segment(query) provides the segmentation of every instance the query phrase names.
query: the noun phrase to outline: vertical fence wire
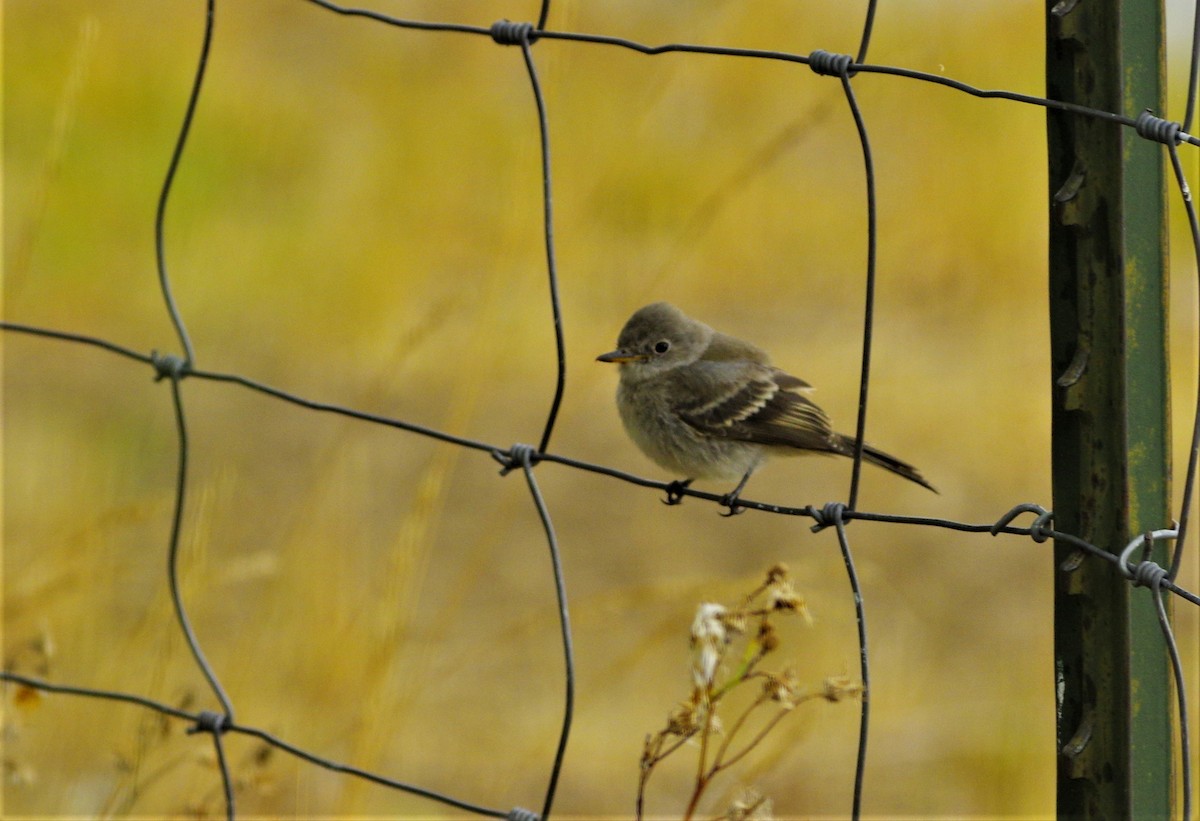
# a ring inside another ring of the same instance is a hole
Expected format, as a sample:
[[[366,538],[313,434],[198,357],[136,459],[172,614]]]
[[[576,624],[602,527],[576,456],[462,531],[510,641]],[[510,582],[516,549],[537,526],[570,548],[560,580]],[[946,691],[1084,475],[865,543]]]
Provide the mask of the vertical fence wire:
[[[203,41],[192,87],[188,96],[183,123],[172,152],[165,179],[160,191],[155,218],[154,229],[156,256],[159,283],[166,308],[184,351],[184,362],[190,367],[195,361],[194,351],[181,314],[173,296],[166,261],[165,222],[168,201],[190,132],[201,92],[212,44],[215,15],[215,0],[206,0],[206,9]]]
[[[1192,507],[1195,502],[1197,474],[1200,470],[1200,385],[1196,391],[1193,423],[1178,517],[1178,535],[1171,560],[1169,577],[1173,580],[1177,577],[1183,557],[1185,540]],[[1187,218],[1193,249],[1193,259],[1200,260],[1200,221],[1179,154],[1177,142],[1178,134],[1174,134],[1166,143],[1172,169]],[[1192,81],[1189,87],[1189,101],[1188,120],[1193,115],[1192,105],[1197,94],[1196,80],[1197,70],[1200,65],[1200,49],[1193,48],[1192,57]],[[1200,3],[1197,3],[1197,37],[1196,42],[1200,44]],[[1196,362],[1200,364],[1200,339],[1197,339]],[[1200,292],[1200,263],[1197,267],[1197,288]]]

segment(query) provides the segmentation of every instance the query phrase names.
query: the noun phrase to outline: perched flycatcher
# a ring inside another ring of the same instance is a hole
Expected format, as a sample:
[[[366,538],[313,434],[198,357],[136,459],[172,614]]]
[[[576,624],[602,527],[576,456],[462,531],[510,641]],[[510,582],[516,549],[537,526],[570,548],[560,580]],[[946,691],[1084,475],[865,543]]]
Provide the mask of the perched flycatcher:
[[[752,344],[718,332],[662,301],[637,310],[620,331],[617,350],[596,357],[601,362],[619,363],[618,409],[625,429],[644,454],[665,469],[681,477],[683,487],[697,478],[739,482],[728,498],[732,504],[750,476],[768,454],[811,452],[854,456],[855,438],[834,432],[826,414],[804,394],[811,385],[771,365],[766,353]],[[863,459],[937,492],[915,467],[864,443]]]

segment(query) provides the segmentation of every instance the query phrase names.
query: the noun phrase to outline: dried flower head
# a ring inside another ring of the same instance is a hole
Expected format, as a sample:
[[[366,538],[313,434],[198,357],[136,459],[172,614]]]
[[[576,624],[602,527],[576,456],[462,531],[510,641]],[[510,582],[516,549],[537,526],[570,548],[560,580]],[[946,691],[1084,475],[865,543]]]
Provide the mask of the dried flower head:
[[[801,615],[808,626],[812,626],[812,618],[806,606],[805,600],[794,588],[790,579],[785,576],[773,578],[766,588],[766,606],[769,611],[797,612]]]
[[[691,629],[691,644],[693,652],[692,670],[694,683],[697,688],[704,689],[711,687],[724,652],[728,639],[727,626],[724,619],[728,609],[722,605],[714,603],[702,603],[698,608]]]
[[[672,735],[683,737],[691,735],[700,728],[701,722],[697,705],[692,702],[682,702],[669,714],[666,732]]]
[[[720,617],[729,634],[728,640],[732,640],[736,636],[744,634],[746,631],[749,615],[744,609],[736,609],[734,610],[727,610]]]
[[[768,675],[764,683],[764,694],[773,701],[779,703],[786,709],[791,709],[799,703],[802,693],[798,675],[793,668],[788,668],[781,673]]]
[[[863,689],[861,682],[854,681],[847,675],[826,677],[823,683],[822,697],[831,702],[837,702],[845,698],[861,694]]]
[[[756,790],[749,788],[744,788],[730,806],[723,818],[729,821],[771,821],[773,817],[773,811],[772,802]]]

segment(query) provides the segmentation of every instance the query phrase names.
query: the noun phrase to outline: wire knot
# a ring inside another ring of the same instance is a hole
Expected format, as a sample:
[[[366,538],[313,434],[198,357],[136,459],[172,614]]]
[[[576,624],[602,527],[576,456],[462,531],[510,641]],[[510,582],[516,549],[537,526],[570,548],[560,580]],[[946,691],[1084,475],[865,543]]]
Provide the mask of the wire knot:
[[[156,371],[155,382],[160,381],[165,378],[177,381],[187,375],[191,370],[190,363],[178,356],[171,354],[160,354],[156,351],[151,351],[151,361]]]
[[[200,713],[194,726],[188,729],[188,734],[209,733],[217,735],[228,730],[232,723],[229,715],[209,710],[205,710]]]
[[[843,516],[846,506],[840,502],[831,502],[826,504],[819,510],[809,505],[808,511],[815,521],[814,525],[810,528],[812,532],[816,533],[830,526],[844,526]]]
[[[1133,567],[1131,577],[1135,586],[1147,587],[1153,590],[1158,590],[1162,581],[1169,576],[1169,572],[1153,561],[1145,560]]]
[[[503,19],[492,24],[489,30],[492,40],[501,45],[529,45],[538,40],[534,25],[528,22],[514,22]]]
[[[505,817],[507,821],[540,821],[540,817],[536,812],[520,807],[513,807]]]
[[[1029,528],[1029,535],[1036,543],[1043,543],[1053,535],[1051,524],[1054,514],[1039,505],[1031,503],[1023,503],[1014,507],[998,519],[989,531],[991,535],[995,536],[1002,532],[1016,517],[1025,512],[1032,512],[1038,515]]]
[[[1182,141],[1180,135],[1182,131],[1182,125],[1177,122],[1171,121],[1155,116],[1149,108],[1139,114],[1135,122],[1135,130],[1143,138],[1170,145],[1177,145]]]
[[[820,75],[846,77],[851,76],[850,68],[854,62],[853,57],[848,54],[841,54],[833,53],[823,50],[815,50],[809,54],[809,66],[812,71]]]
[[[519,468],[531,468],[540,461],[540,456],[535,447],[526,444],[516,443],[507,451],[495,450],[491,451],[491,457],[502,465],[500,475],[505,476],[510,472]]]
[[[1148,531],[1135,537],[1118,556],[1117,566],[1125,576],[1134,581],[1135,585],[1151,587],[1157,589],[1162,580],[1170,574],[1148,558],[1152,550],[1155,541],[1159,539],[1178,539],[1178,522],[1173,522],[1173,528]],[[1133,555],[1140,547],[1143,552],[1141,560],[1135,564],[1131,561]]]

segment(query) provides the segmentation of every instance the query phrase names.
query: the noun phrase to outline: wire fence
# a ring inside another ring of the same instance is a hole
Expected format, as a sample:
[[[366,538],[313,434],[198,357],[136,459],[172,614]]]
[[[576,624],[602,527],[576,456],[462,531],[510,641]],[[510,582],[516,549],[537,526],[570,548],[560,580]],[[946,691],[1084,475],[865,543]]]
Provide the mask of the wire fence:
[[[724,505],[728,497],[647,478],[552,451],[551,444],[566,385],[565,317],[560,305],[555,246],[550,121],[535,58],[536,44],[550,40],[634,51],[644,55],[684,53],[729,59],[775,61],[802,65],[840,85],[860,143],[867,195],[865,296],[855,442],[857,449],[845,502],[789,507],[738,497],[729,513],[745,510],[811,519],[813,532],[834,528],[856,605],[862,696],[854,787],[848,802],[854,819],[862,814],[871,686],[866,604],[854,565],[847,525],[855,520],[1069,544],[1147,591],[1159,613],[1164,647],[1172,663],[1181,735],[1179,770],[1184,781],[1181,817],[1190,818],[1193,789],[1186,681],[1166,607],[1167,593],[1181,604],[1200,605],[1200,597],[1176,581],[1187,542],[1200,450],[1200,405],[1198,401],[1176,521],[1133,540],[1128,546],[1095,545],[1054,527],[1054,514],[1036,503],[1017,504],[993,522],[974,523],[930,517],[879,513],[858,509],[862,446],[868,426],[878,234],[875,167],[868,119],[855,96],[858,75],[882,74],[945,87],[973,97],[1002,100],[1115,123],[1163,146],[1190,226],[1194,254],[1200,253],[1200,233],[1181,154],[1200,146],[1200,138],[1189,133],[1194,121],[1200,48],[1200,13],[1195,18],[1186,112],[1180,121],[1165,120],[1148,111],[1133,117],[1011,91],[977,88],[951,78],[867,60],[877,3],[868,3],[855,55],[815,50],[807,54],[683,43],[650,45],[619,37],[553,29],[550,0],[544,0],[535,22],[501,21],[484,26],[401,19],[371,9],[347,7],[327,0],[299,0],[362,24],[417,31],[439,31],[493,40],[498,46],[519,49],[528,76],[540,142],[546,274],[557,361],[555,386],[537,446],[484,441],[346,406],[307,398],[240,374],[200,368],[185,317],[172,294],[164,226],[177,173],[182,164],[219,30],[217,0],[206,0],[204,35],[184,118],[158,199],[154,232],[160,290],[181,354],[140,351],[94,336],[7,320],[0,325],[7,332],[97,349],[151,369],[171,392],[178,447],[173,513],[166,550],[171,596],[176,618],[196,666],[208,683],[212,708],[184,709],[138,695],[50,681],[6,669],[0,680],[38,691],[132,704],[186,724],[188,733],[205,736],[215,755],[227,818],[236,817],[236,767],[225,752],[224,739],[231,734],[253,737],[310,764],[424,798],[441,805],[484,816],[515,819],[548,818],[552,812],[572,726],[575,692],[575,664],[564,574],[550,509],[538,485],[537,465],[553,463],[669,494]],[[235,715],[235,706],[193,629],[180,587],[184,512],[190,500],[190,413],[180,385],[195,380],[228,384],[312,411],[358,420],[490,455],[501,467],[500,474],[522,473],[543,528],[553,571],[564,670],[562,719],[554,755],[548,764],[542,805],[535,810],[481,806],[466,795],[450,795],[329,758],[280,738],[255,724],[270,717]],[[1168,568],[1147,560],[1148,548],[1157,541],[1174,542]]]

